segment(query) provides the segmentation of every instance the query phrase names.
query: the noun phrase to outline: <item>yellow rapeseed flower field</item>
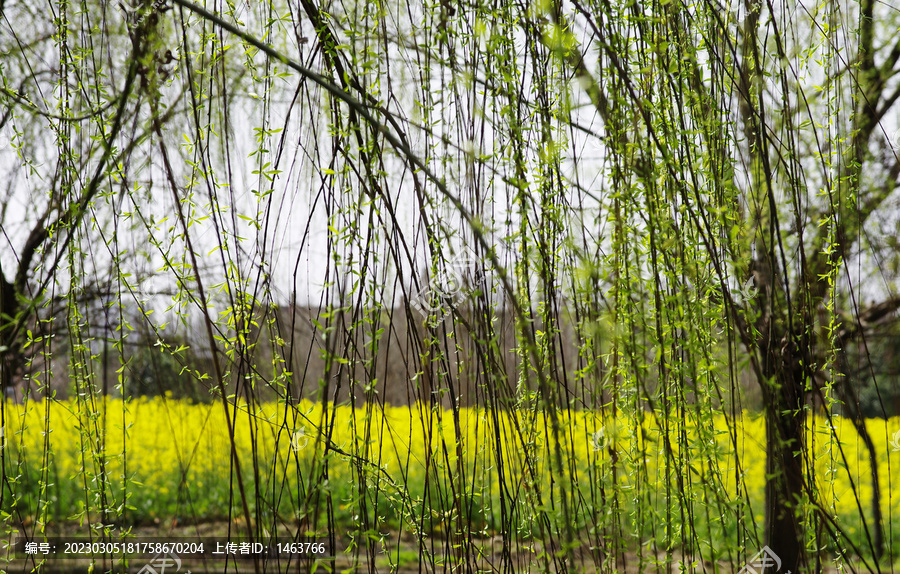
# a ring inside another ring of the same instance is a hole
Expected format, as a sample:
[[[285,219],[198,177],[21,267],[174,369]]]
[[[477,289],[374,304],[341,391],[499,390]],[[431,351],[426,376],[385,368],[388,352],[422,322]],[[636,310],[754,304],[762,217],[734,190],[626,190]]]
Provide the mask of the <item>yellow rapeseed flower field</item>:
[[[318,489],[335,497],[338,520],[356,521],[360,480],[381,509],[380,521],[412,520],[428,507],[432,528],[440,529],[453,496],[465,495],[475,511],[468,519],[470,526],[489,532],[496,524],[500,495],[516,498],[521,521],[527,522],[564,488],[595,504],[592,511],[579,510],[578,528],[589,528],[611,496],[617,496],[638,530],[654,531],[652,513],[690,504],[729,508],[742,502],[758,525],[762,524],[765,460],[763,418],[747,413],[734,421],[717,414],[713,420],[667,420],[649,411],[612,419],[595,412],[546,413],[539,411],[498,411],[479,408],[460,409],[459,414],[418,404],[409,407],[361,408],[315,404],[236,404],[226,414],[221,404],[197,404],[165,398],[143,398],[124,402],[110,399],[106,404],[76,399],[6,406],[7,476],[13,477],[19,511],[61,519],[97,513],[101,498],[121,516],[135,520],[166,516],[218,518],[239,513],[229,430],[232,426],[238,461],[254,506],[266,500],[268,511],[295,518],[302,517],[307,494]],[[808,440],[818,483],[819,503],[842,520],[849,533],[860,536],[858,499],[867,517],[871,509],[872,483],[867,449],[850,421],[833,417],[834,431],[823,416],[810,419]],[[884,516],[900,516],[900,490],[891,479],[900,465],[900,453],[890,442],[900,427],[900,419],[866,421],[878,456]],[[727,520],[716,517],[707,527],[728,530]],[[323,464],[326,443],[330,445],[326,483]],[[648,512],[644,526],[639,517]]]

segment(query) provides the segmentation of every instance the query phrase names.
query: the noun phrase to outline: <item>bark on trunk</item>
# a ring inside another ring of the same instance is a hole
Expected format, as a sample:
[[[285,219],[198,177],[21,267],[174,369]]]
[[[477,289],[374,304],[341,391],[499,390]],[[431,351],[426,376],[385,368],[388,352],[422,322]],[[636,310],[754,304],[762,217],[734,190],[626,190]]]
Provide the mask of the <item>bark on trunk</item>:
[[[769,398],[766,410],[766,440],[767,446],[765,504],[765,543],[781,560],[780,572],[798,573],[805,563],[805,557],[801,519],[802,509],[800,504],[804,493],[804,480],[802,456],[803,440],[803,412],[802,408],[803,370],[797,352],[799,346],[790,340],[778,347],[767,349],[766,373],[775,384],[769,387]],[[768,567],[765,572],[776,572],[775,567]]]
[[[17,369],[16,350],[16,337],[14,332],[15,318],[19,311],[14,287],[3,275],[2,267],[0,267],[0,385],[2,392],[1,398],[5,398],[9,389],[14,385],[14,374]]]

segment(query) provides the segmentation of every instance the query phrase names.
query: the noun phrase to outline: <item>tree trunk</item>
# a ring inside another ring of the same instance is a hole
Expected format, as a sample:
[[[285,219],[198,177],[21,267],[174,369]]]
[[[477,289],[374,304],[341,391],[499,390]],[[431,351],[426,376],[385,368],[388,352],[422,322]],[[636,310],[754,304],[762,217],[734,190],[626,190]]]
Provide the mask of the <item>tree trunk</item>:
[[[772,340],[768,346],[765,373],[771,383],[767,382],[769,395],[766,408],[766,467],[767,479],[765,493],[765,543],[781,560],[780,571],[771,565],[764,572],[798,573],[805,562],[803,536],[801,524],[802,507],[800,503],[804,494],[803,462],[801,456],[803,445],[803,422],[804,412],[802,408],[803,369],[796,353],[797,345],[792,342],[786,344],[784,340],[779,349]]]
[[[10,388],[14,386],[14,374],[17,369],[16,351],[15,320],[19,310],[14,287],[3,275],[2,267],[0,267],[0,385],[2,392],[1,398],[5,399]]]

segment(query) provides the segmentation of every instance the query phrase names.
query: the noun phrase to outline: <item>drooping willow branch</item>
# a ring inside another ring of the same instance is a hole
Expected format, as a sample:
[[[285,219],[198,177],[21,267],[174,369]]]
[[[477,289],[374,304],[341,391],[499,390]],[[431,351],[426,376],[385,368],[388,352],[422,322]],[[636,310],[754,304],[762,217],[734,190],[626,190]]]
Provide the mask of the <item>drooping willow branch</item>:
[[[504,267],[486,239],[481,225],[468,210],[459,198],[449,190],[443,181],[413,152],[395,119],[388,111],[380,107],[376,108],[395,131],[393,131],[370,112],[370,107],[320,74],[302,65],[243,31],[211,12],[187,0],[174,0],[175,3],[233,34],[272,58],[281,62],[300,74],[310,79],[348,106],[388,141],[391,145],[409,164],[422,172],[453,205],[472,231],[475,239],[480,244],[496,272],[518,319],[524,324],[527,320],[525,311],[517,297]],[[545,396],[549,396],[550,382],[540,364],[538,345],[533,335],[529,333],[526,342],[528,354],[534,365],[540,387]],[[563,475],[564,465],[560,448],[561,426],[555,409],[550,409],[551,425],[557,447],[555,454],[555,460],[558,474]],[[572,553],[574,536],[566,496],[562,495],[562,504],[567,536],[567,552]]]

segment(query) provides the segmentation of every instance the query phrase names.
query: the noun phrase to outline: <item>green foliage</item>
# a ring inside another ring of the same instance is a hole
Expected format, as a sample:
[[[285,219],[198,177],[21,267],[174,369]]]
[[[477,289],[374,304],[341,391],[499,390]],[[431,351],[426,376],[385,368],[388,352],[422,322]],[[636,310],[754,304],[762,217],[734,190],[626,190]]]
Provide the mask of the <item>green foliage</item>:
[[[228,2],[207,8],[187,0],[108,6],[92,1],[39,10],[22,0],[0,18],[0,129],[12,125],[9,146],[0,141],[2,250],[0,254],[0,373],[6,386],[27,375],[35,383],[27,416],[5,404],[2,420],[27,419],[3,463],[0,508],[38,524],[73,517],[98,531],[162,516],[236,518],[259,536],[275,522],[347,537],[354,568],[373,570],[393,531],[409,532],[420,550],[420,570],[483,566],[467,536],[496,534],[504,543],[492,570],[569,571],[582,559],[601,572],[719,561],[722,570],[736,571],[765,543],[857,569],[896,559],[896,526],[874,515],[896,510],[884,461],[890,427],[871,418],[859,429],[832,417],[848,373],[864,414],[883,417],[872,405],[894,403],[892,340],[873,338],[867,353],[859,345],[900,308],[893,291],[899,273],[882,264],[900,161],[894,129],[897,12],[882,4],[729,3],[489,2]],[[76,429],[64,445],[50,439],[62,416]],[[509,547],[540,541],[523,564]],[[162,469],[141,467],[157,451],[167,454]],[[161,429],[193,438],[160,445]],[[847,453],[871,425],[867,448]],[[138,415],[161,421],[138,433]],[[53,396],[60,387],[72,391],[65,404]],[[811,559],[789,568],[815,570]]]

